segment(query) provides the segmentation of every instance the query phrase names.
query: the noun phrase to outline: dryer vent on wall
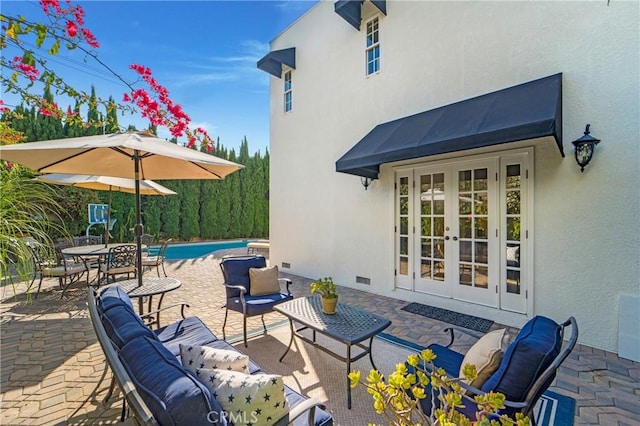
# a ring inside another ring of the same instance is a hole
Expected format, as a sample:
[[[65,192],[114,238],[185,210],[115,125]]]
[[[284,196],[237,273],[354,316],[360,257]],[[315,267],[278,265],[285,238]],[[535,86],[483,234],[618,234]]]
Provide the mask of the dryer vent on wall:
[[[370,278],[363,277],[359,276],[356,276],[356,283],[368,285],[372,284]]]

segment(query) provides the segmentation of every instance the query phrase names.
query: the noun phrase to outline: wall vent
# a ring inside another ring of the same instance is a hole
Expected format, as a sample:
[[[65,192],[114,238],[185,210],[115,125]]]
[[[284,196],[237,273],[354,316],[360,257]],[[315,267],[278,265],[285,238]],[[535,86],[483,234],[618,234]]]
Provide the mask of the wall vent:
[[[370,278],[363,277],[359,276],[356,276],[356,283],[368,285],[372,284]]]
[[[282,268],[286,269],[290,269],[291,266],[290,263],[284,262],[281,263]]]

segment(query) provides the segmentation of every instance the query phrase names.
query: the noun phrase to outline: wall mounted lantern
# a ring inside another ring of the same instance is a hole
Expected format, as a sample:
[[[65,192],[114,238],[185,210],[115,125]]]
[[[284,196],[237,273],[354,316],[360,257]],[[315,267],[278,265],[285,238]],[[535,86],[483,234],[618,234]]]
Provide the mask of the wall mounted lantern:
[[[588,164],[592,158],[596,145],[601,141],[595,138],[590,135],[590,124],[587,124],[583,136],[576,140],[572,142],[575,147],[575,158],[577,163],[580,167],[582,173],[584,169]]]
[[[371,184],[373,180],[373,179],[366,177],[361,177],[361,182],[366,191]]]

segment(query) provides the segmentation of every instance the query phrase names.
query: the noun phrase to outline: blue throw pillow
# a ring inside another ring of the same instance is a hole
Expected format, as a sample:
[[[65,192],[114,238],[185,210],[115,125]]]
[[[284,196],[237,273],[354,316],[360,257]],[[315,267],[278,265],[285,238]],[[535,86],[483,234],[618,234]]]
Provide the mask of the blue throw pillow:
[[[518,335],[507,349],[498,370],[483,383],[482,390],[486,392],[491,391],[503,393],[509,401],[523,401],[527,393],[535,381],[549,366],[558,355],[562,346],[561,327],[551,319],[541,316],[535,316],[523,327]]]

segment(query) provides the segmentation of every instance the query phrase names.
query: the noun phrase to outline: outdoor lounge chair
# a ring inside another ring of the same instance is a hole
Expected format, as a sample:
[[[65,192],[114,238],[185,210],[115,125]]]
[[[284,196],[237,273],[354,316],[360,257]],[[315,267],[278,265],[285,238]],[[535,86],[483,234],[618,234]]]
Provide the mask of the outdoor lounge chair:
[[[170,239],[163,242],[157,254],[155,255],[149,255],[142,258],[142,264],[143,270],[148,267],[150,271],[155,266],[157,273],[159,278],[160,276],[159,270],[161,265],[165,277],[167,277],[167,274],[165,270],[164,263],[165,256],[168,245],[171,240]]]
[[[578,331],[576,320],[572,317],[560,325],[548,318],[541,316],[535,316],[525,324],[516,337],[507,347],[496,370],[477,388],[463,382],[459,383],[466,391],[467,395],[471,397],[492,391],[504,394],[506,398],[505,404],[506,408],[499,414],[506,414],[513,418],[518,411],[529,417],[535,426],[535,421],[533,408],[540,397],[550,386],[556,375],[557,370],[573,349],[577,341]],[[449,378],[460,377],[460,369],[465,356],[448,348],[454,343],[454,330],[459,331],[482,339],[482,334],[458,327],[451,327],[444,330],[450,333],[450,342],[446,347],[435,343],[428,347],[437,357],[434,361],[435,366],[444,368]],[[465,408],[459,410],[471,419],[476,419],[477,406],[472,402],[464,399]],[[426,399],[421,401],[421,405],[426,414],[431,413],[431,388],[428,386]],[[562,346],[566,328],[571,325],[571,334],[567,342]]]
[[[262,291],[257,291],[258,287],[262,287],[262,282],[258,283],[258,278],[254,278],[252,295],[252,279],[249,271],[254,268],[264,271],[268,274],[274,274],[273,270],[267,271],[266,259],[262,256],[229,256],[223,258],[220,263],[223,275],[226,292],[225,316],[223,326],[223,339],[226,339],[225,330],[229,308],[243,314],[243,326],[244,344],[247,348],[247,318],[259,315],[261,316],[264,331],[266,334],[266,326],[264,320],[264,314],[273,311],[274,306],[294,298],[289,289],[292,280],[285,278],[276,278],[277,283],[270,283],[276,287],[271,287],[274,291],[262,294],[255,294]],[[283,283],[287,286],[284,292],[280,288]],[[275,267],[275,277],[277,277],[277,267]]]

